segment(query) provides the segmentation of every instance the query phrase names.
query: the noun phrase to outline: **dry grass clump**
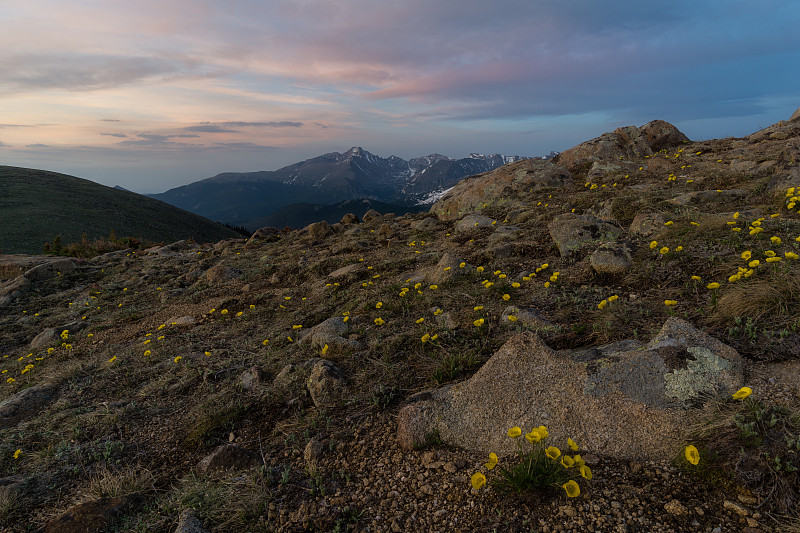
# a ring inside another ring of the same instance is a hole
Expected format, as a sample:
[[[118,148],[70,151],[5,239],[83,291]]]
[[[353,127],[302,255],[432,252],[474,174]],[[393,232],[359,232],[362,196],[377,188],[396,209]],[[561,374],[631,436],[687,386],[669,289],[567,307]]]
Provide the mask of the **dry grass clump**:
[[[90,479],[87,493],[95,498],[112,497],[118,497],[149,492],[154,489],[155,479],[151,471],[139,465],[131,465],[117,469],[104,465]]]
[[[787,271],[782,271],[771,277],[755,279],[746,284],[738,285],[728,289],[719,300],[712,318],[718,321],[724,321],[740,317],[750,317],[755,320],[768,316],[775,323],[796,321],[800,316],[800,278]]]
[[[731,400],[715,403],[710,407],[713,413],[707,421],[696,425],[689,430],[690,440],[700,445],[700,468],[688,470],[710,481],[732,482],[759,499],[759,509],[794,518],[798,516],[800,505],[800,410],[771,405],[750,397],[743,400]]]

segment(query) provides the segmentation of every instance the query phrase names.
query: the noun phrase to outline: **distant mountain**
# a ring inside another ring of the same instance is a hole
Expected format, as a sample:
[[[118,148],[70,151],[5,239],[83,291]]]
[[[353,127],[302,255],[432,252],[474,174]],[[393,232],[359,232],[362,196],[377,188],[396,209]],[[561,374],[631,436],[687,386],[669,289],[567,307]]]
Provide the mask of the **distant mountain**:
[[[385,158],[374,155],[360,147],[354,147],[344,153],[332,152],[273,171],[238,173],[225,173],[150,196],[184,209],[227,223],[255,229],[251,221],[273,213],[289,205],[299,203],[329,205],[352,199],[367,199],[404,206],[432,203],[437,197],[466,177],[492,170],[504,164],[526,159],[516,156],[470,154],[467,158],[455,159],[439,154],[432,154],[407,161],[396,156]]]
[[[324,220],[332,224],[340,221],[345,214],[353,213],[360,217],[369,210],[373,209],[381,213],[388,213],[392,212],[401,215],[408,213],[414,213],[428,210],[429,206],[425,205],[413,206],[404,206],[366,199],[355,199],[341,202],[331,205],[300,203],[291,204],[269,215],[245,222],[243,226],[256,228],[268,226],[280,228],[286,227],[297,228],[303,227],[311,223]]]
[[[101,185],[85,179],[47,171],[5,166],[0,166],[0,247],[4,253],[41,253],[45,243],[60,235],[63,244],[79,241],[84,233],[91,240],[101,237],[108,237],[112,228],[119,237],[130,236],[158,242],[169,242],[189,238],[199,242],[207,242],[242,236],[231,229],[197,215],[142,195]]]

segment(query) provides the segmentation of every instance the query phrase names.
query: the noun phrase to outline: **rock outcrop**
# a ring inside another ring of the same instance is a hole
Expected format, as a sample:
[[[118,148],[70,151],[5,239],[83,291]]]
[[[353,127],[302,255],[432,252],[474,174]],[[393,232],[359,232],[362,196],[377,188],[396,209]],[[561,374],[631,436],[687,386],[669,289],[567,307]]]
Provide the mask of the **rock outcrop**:
[[[581,144],[563,152],[554,158],[553,162],[574,172],[578,171],[597,162],[618,162],[622,160],[638,159],[650,155],[664,148],[678,146],[690,140],[686,136],[670,123],[660,120],[654,120],[640,127],[630,126],[622,127]]]
[[[517,446],[506,434],[509,428],[547,426],[555,446],[563,446],[569,436],[580,443],[586,450],[627,459],[671,459],[681,444],[682,431],[691,417],[692,407],[717,394],[729,394],[742,385],[742,359],[734,349],[698,330],[683,320],[671,318],[647,345],[631,340],[586,350],[554,351],[544,344],[536,334],[524,333],[513,337],[471,378],[464,382],[415,395],[398,415],[398,441],[407,449],[423,443],[428,435],[437,434],[447,444],[483,452],[512,453]]]

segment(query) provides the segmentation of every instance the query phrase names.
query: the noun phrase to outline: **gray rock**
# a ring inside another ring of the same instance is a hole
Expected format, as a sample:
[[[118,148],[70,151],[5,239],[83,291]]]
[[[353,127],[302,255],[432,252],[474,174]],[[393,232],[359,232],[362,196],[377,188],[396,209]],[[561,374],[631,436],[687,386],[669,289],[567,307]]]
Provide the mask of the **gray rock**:
[[[789,120],[790,122],[793,121],[800,121],[800,108],[798,108],[791,116]]]
[[[29,344],[29,348],[33,350],[41,348],[45,348],[62,344],[61,343],[60,332],[64,330],[57,330],[54,328],[47,328],[37,335]]]
[[[511,323],[508,316],[512,316],[518,319],[514,322],[525,327],[534,330],[543,330],[553,328],[554,324],[542,318],[532,309],[521,309],[515,306],[507,306],[502,313],[502,323]]]
[[[561,256],[567,257],[576,253],[586,244],[596,244],[616,240],[622,232],[619,228],[589,215],[578,215],[571,213],[567,213],[556,218],[547,226],[552,238],[557,245]]]
[[[340,268],[328,274],[328,277],[335,279],[340,279],[360,271],[364,268],[362,263],[355,263]]]
[[[306,468],[310,476],[316,475],[320,473],[321,467],[320,463],[324,452],[324,447],[322,441],[317,437],[313,437],[307,444],[304,450],[304,457]]]
[[[264,227],[256,230],[246,242],[244,246],[245,249],[251,249],[256,248],[264,244],[280,240],[280,230],[272,227]]]
[[[637,236],[645,238],[650,238],[664,228],[665,219],[660,213],[643,211],[636,214],[629,228],[630,233]]]
[[[106,497],[74,505],[62,514],[48,521],[44,526],[37,530],[37,533],[63,533],[92,532],[104,530],[112,523],[131,511],[135,507],[141,503],[142,497],[138,495],[128,495],[115,497]]]
[[[682,194],[667,201],[673,205],[688,206],[696,206],[711,203],[716,203],[722,201],[732,201],[739,200],[747,195],[747,191],[743,189],[733,189],[729,190],[713,190],[695,191]]]
[[[490,228],[493,226],[494,219],[481,215],[471,214],[473,215],[468,215],[461,219],[455,226],[455,231],[459,233],[472,233],[481,229]]]
[[[382,220],[382,215],[374,209],[369,209],[362,217],[363,222],[368,224],[377,221]]]
[[[426,282],[432,284],[441,284],[452,279],[457,276],[462,275],[468,270],[467,266],[462,259],[446,251],[437,264],[428,271],[425,276]],[[459,267],[463,262],[465,267]]]
[[[42,384],[28,388],[14,394],[0,402],[0,429],[2,429],[13,426],[19,422],[36,414],[56,397],[57,393],[57,386],[53,384]]]
[[[514,241],[518,240],[521,232],[520,228],[516,226],[509,226],[495,225],[495,231],[489,236],[488,241],[489,245],[496,245],[500,243]]]
[[[243,273],[242,271],[229,267],[222,263],[218,263],[207,270],[205,274],[206,280],[212,285],[220,283],[240,277]]]
[[[358,318],[352,318],[345,323],[344,317],[332,317],[311,328],[300,340],[300,344],[310,344],[316,348],[321,349],[328,344],[328,352],[325,354],[329,357],[360,351],[363,347],[358,341],[343,337],[350,331],[350,327],[359,324]]]
[[[299,364],[286,364],[283,368],[275,377],[272,384],[277,393],[281,395],[295,397],[299,395],[305,395],[306,391],[305,386],[312,367],[317,358],[313,358]]]
[[[330,225],[327,221],[322,221],[320,222],[312,223],[304,228],[304,232],[308,235],[314,240],[321,240],[333,234],[334,232]]]
[[[389,224],[385,223],[380,226],[380,227],[376,233],[377,236],[384,239],[387,239],[391,237],[393,233],[392,227]]]
[[[682,430],[696,412],[692,408],[714,394],[729,395],[742,384],[742,359],[736,351],[679,319],[670,318],[647,346],[637,341],[626,341],[593,349],[576,351],[552,351],[535,334],[525,333],[513,336],[469,381],[414,395],[398,415],[398,441],[405,449],[423,443],[426,435],[437,433],[446,444],[480,452],[514,453],[517,443],[506,435],[509,428],[517,425],[525,430],[545,424],[551,434],[550,443],[561,448],[569,436],[588,451],[628,459],[670,459],[681,448]]]
[[[241,374],[236,383],[244,390],[251,391],[255,390],[260,386],[263,379],[263,372],[258,366],[252,366]]]
[[[590,262],[591,266],[597,273],[602,275],[617,276],[624,274],[633,266],[633,262],[628,245],[616,241],[603,244],[590,255]]]
[[[201,460],[197,467],[197,472],[202,475],[245,469],[262,464],[262,459],[255,453],[240,447],[230,444],[223,444],[217,448],[210,454]]]
[[[203,527],[202,523],[197,516],[195,509],[185,509],[180,513],[178,524],[175,533],[210,533]]]
[[[411,228],[420,232],[433,232],[439,230],[441,225],[437,218],[431,217],[430,216],[418,221],[414,221],[410,224]]]
[[[69,259],[56,259],[32,268],[24,274],[26,278],[32,282],[44,281],[62,275],[68,274],[74,271],[76,267],[74,262]]]
[[[314,404],[318,407],[332,405],[338,402],[342,395],[345,389],[345,381],[341,369],[332,362],[324,359],[317,359],[313,365],[306,383],[307,388]]]
[[[351,225],[360,223],[358,216],[352,213],[346,213],[342,218],[340,222],[343,226]]]

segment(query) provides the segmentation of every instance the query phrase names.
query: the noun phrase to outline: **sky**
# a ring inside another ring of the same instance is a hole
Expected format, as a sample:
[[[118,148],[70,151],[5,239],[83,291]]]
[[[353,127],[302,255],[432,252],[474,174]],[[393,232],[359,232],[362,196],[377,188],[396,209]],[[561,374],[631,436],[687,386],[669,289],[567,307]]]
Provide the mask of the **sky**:
[[[0,0],[0,163],[62,172],[143,193],[159,192],[223,172],[271,170],[325,153],[361,146],[376,155],[408,158],[434,153],[463,158],[471,152],[535,156],[563,150],[620,126],[667,119],[694,140],[746,135],[790,116],[800,105],[800,3],[795,0],[603,0],[193,0]]]

